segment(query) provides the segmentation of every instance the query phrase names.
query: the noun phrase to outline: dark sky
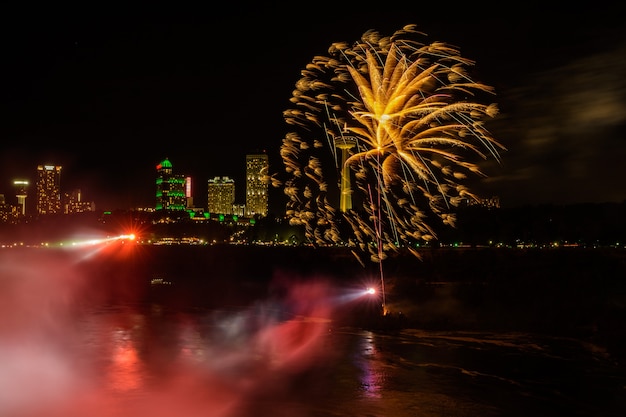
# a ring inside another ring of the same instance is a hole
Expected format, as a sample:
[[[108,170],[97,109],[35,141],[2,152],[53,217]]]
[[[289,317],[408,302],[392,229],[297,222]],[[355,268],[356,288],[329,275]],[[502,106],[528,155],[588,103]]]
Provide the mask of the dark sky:
[[[77,5],[54,2],[54,8],[23,4],[1,7],[0,124],[0,191],[12,202],[12,180],[18,177],[34,180],[36,166],[45,162],[63,165],[62,190],[81,189],[85,199],[95,201],[98,209],[119,208],[153,204],[155,165],[168,156],[176,173],[194,176],[198,204],[206,204],[206,180],[215,176],[231,176],[243,190],[246,153],[267,150],[273,172],[283,172],[278,150],[288,129],[282,118],[301,70],[317,55],[324,55],[333,41],[355,42],[369,28],[386,35],[413,22],[433,40],[458,45],[463,56],[475,60],[479,80],[495,87],[501,114],[489,127],[495,137],[507,147],[500,165],[484,165],[488,179],[475,186],[483,196],[499,195],[504,207],[529,204],[622,201],[626,199],[626,29],[619,5],[573,10],[574,3],[552,4],[549,9],[528,3],[508,3],[492,10],[474,2],[417,2],[394,2],[392,8],[312,2],[277,6],[260,3],[208,6],[209,2],[129,3],[119,7],[112,3],[84,2]]]

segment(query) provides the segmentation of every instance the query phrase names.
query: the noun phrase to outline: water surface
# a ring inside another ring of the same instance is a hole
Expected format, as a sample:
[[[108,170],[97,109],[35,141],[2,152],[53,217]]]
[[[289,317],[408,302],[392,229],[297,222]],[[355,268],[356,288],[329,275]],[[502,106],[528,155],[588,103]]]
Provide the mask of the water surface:
[[[626,371],[603,346],[578,338],[517,331],[475,331],[366,327],[345,318],[351,314],[362,314],[362,300],[341,281],[324,279],[323,275],[306,280],[286,273],[279,274],[280,285],[266,281],[221,279],[216,285],[197,288],[197,299],[209,299],[210,303],[180,302],[176,290],[161,281],[151,282],[152,273],[132,265],[120,270],[122,263],[86,263],[86,252],[3,252],[0,299],[0,415],[4,417],[153,417],[366,416],[423,417],[438,416],[559,416],[620,417],[626,415]],[[147,292],[138,297],[130,297],[139,287],[123,284],[139,274]],[[115,291],[101,283],[115,282]],[[233,297],[236,288],[247,296]]]

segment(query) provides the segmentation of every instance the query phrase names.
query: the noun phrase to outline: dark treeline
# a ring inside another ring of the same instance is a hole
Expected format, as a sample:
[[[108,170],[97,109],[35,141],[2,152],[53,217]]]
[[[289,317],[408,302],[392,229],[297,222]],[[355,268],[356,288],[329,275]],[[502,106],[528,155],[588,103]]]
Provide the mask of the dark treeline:
[[[524,206],[513,208],[489,209],[478,207],[468,207],[459,210],[457,217],[458,222],[455,228],[438,228],[438,241],[447,243],[460,242],[469,245],[481,245],[502,243],[506,245],[514,246],[518,243],[548,244],[553,242],[570,243],[592,246],[596,245],[607,246],[619,244],[623,245],[626,240],[626,202],[620,203]]]

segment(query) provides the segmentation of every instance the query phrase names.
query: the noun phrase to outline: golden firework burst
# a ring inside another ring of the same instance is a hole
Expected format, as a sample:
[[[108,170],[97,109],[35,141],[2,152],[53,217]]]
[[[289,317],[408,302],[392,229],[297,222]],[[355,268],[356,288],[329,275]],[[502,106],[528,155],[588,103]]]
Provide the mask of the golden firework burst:
[[[410,24],[386,38],[373,30],[367,32],[354,44],[339,42],[331,45],[326,56],[315,56],[302,72],[302,77],[296,84],[291,100],[293,107],[284,112],[285,121],[294,129],[283,139],[281,154],[289,177],[285,182],[289,211],[297,224],[304,224],[312,242],[335,244],[341,235],[344,241],[365,250],[373,261],[381,262],[387,252],[405,246],[411,249],[417,243],[437,238],[431,225],[433,218],[452,227],[456,219],[454,210],[465,201],[478,198],[462,182],[473,176],[482,176],[478,163],[490,157],[498,160],[504,148],[485,127],[484,121],[497,115],[497,105],[489,102],[494,95],[493,87],[472,80],[469,74],[474,62],[461,56],[458,48],[439,42],[423,42],[428,37]],[[331,183],[337,183],[337,195],[343,195],[342,210],[333,209],[326,199]],[[345,208],[345,201],[359,202],[353,207]],[[349,138],[351,146],[336,146],[344,141]],[[346,199],[345,193],[351,193],[351,199]]]

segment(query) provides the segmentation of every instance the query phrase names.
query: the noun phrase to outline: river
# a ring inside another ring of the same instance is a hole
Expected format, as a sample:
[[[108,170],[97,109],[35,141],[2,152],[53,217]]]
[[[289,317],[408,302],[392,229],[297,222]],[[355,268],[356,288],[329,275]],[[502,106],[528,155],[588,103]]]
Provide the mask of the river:
[[[580,337],[515,330],[476,330],[406,326],[363,326],[368,314],[355,321],[373,302],[355,282],[293,277],[285,270],[260,286],[244,279],[235,283],[220,276],[217,295],[203,286],[193,288],[201,297],[175,291],[177,280],[149,250],[143,249],[141,265],[157,265],[149,271],[121,259],[123,251],[113,256],[87,250],[55,252],[33,249],[24,251],[2,250],[0,341],[0,415],[4,417],[154,417],[369,416],[420,417],[469,416],[626,416],[626,371],[605,346]],[[135,286],[121,286],[119,279],[148,273],[144,293],[139,297]],[[247,294],[236,300],[226,288],[234,286]],[[181,294],[192,300],[205,298],[211,302],[181,302]],[[124,264],[127,271],[116,276],[110,275]],[[115,288],[100,281],[110,279]],[[209,275],[223,271],[204,270]]]

